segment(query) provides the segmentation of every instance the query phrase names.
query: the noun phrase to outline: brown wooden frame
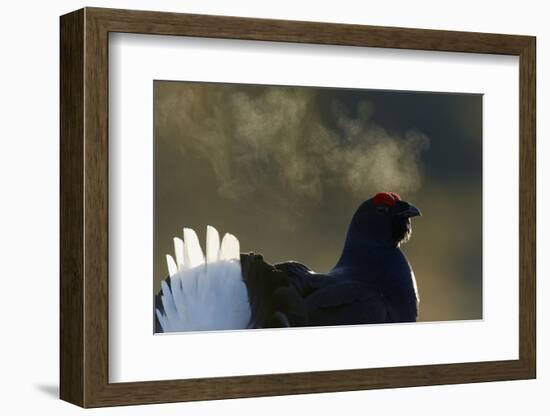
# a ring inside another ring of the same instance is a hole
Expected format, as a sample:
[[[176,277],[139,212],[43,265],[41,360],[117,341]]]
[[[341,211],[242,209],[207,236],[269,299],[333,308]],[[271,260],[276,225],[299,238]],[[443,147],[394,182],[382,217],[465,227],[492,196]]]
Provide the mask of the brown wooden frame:
[[[89,407],[339,391],[536,378],[535,238],[536,234],[535,145],[535,65],[536,41],[534,37],[523,36],[336,24],[92,8],[85,8],[60,17],[60,55],[61,77],[60,104],[61,161],[60,230],[60,395],[62,399],[84,407]],[[520,68],[520,181],[519,360],[330,371],[127,383],[108,383],[108,36],[109,32],[118,32],[341,45],[512,55],[519,56]]]

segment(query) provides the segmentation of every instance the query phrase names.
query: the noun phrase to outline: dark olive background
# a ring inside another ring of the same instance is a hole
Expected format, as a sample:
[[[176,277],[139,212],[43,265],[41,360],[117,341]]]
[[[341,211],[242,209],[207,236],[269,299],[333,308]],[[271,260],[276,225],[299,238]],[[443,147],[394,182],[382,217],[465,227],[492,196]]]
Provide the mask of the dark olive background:
[[[478,319],[482,317],[482,96],[477,94],[457,94],[184,82],[154,81],[155,102],[155,291],[167,273],[165,253],[173,254],[172,237],[181,235],[183,226],[195,229],[203,243],[206,225],[213,225],[222,233],[231,232],[239,238],[242,251],[258,251],[270,262],[297,260],[320,272],[328,271],[338,259],[350,219],[359,204],[379,191],[394,191],[421,209],[423,217],[413,219],[413,237],[403,248],[415,271],[421,300],[419,320],[424,321]]]

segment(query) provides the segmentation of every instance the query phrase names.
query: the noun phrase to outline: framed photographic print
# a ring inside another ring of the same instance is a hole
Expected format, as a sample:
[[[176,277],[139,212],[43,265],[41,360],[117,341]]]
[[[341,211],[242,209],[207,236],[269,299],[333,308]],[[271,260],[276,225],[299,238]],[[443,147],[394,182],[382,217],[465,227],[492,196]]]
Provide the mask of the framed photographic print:
[[[90,8],[61,16],[61,399],[86,407],[370,389],[534,378],[536,374],[535,295],[535,37]]]

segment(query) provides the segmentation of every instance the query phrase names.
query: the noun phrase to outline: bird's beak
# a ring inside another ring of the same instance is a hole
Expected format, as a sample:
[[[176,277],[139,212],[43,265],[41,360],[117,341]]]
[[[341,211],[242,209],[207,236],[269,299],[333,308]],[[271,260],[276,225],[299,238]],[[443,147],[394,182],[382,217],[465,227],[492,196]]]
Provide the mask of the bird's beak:
[[[407,205],[404,210],[403,210],[396,214],[398,215],[396,216],[408,218],[413,217],[420,216],[422,215],[419,209],[413,205],[407,203]]]

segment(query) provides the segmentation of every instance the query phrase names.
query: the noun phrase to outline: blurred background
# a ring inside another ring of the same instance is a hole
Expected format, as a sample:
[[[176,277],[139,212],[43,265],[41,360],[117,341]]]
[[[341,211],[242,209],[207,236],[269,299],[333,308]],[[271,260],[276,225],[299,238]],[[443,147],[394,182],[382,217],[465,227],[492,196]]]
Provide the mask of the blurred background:
[[[155,292],[167,274],[164,254],[173,253],[173,236],[181,236],[183,226],[195,229],[204,245],[206,225],[214,225],[220,233],[231,232],[239,238],[242,252],[261,252],[269,263],[296,259],[318,272],[327,272],[339,258],[349,222],[360,203],[381,191],[394,191],[421,209],[423,216],[413,219],[413,238],[402,247],[415,271],[420,297],[420,321],[482,319],[482,95],[207,83],[155,81]]]

